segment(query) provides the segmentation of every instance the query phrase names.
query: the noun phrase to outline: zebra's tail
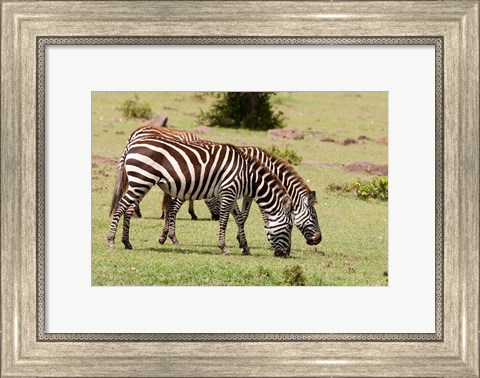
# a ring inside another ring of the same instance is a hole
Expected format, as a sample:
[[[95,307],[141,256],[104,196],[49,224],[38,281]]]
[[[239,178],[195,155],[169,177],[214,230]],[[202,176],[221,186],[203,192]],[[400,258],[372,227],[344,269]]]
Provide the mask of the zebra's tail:
[[[116,209],[119,203],[126,191],[128,186],[128,180],[125,168],[125,158],[127,151],[126,147],[119,161],[117,167],[115,182],[115,186],[111,204],[110,212],[109,216],[111,217]]]

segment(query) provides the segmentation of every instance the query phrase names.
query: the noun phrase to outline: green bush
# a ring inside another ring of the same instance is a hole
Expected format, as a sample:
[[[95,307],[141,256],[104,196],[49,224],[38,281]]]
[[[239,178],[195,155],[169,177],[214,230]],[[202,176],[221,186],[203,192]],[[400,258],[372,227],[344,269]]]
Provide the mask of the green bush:
[[[304,275],[302,267],[299,265],[294,265],[290,267],[286,267],[284,270],[284,280],[287,285],[294,286],[305,286],[306,284],[306,279]]]
[[[147,102],[140,102],[138,94],[134,94],[134,100],[127,100],[123,102],[119,109],[127,119],[128,118],[148,119],[152,118],[153,114],[152,110],[150,106]]]
[[[388,177],[376,177],[369,180],[361,180],[357,179],[349,183],[341,184],[328,184],[327,190],[338,193],[352,193],[358,198],[366,200],[369,199],[377,199],[383,201],[388,201]]]
[[[218,92],[210,94],[217,99],[206,113],[202,111],[198,121],[208,126],[219,126],[233,128],[241,128],[257,130],[265,130],[284,127],[284,118],[283,113],[279,111],[275,112],[269,100],[276,93],[270,92]]]
[[[301,163],[302,159],[295,150],[287,148],[286,147],[284,151],[281,151],[277,146],[273,146],[265,150],[274,156],[278,158],[282,158],[289,162],[289,163],[294,165],[298,165]]]

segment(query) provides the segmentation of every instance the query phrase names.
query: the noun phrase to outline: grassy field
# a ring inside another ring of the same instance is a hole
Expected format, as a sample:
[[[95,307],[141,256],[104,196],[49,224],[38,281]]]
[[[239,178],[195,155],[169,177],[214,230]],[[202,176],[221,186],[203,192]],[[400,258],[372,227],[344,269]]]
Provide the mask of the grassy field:
[[[251,256],[242,256],[236,240],[236,225],[231,216],[227,229],[227,244],[232,255],[223,257],[218,246],[218,222],[212,221],[204,201],[195,201],[195,210],[200,219],[192,222],[185,206],[179,211],[177,225],[177,236],[181,244],[174,247],[168,240],[164,246],[157,242],[164,221],[160,219],[162,191],[155,186],[141,203],[143,219],[131,219],[131,239],[134,250],[124,250],[121,240],[121,224],[117,236],[117,248],[112,251],[107,248],[106,238],[110,222],[108,215],[115,174],[115,161],[120,157],[128,137],[144,120],[126,120],[118,108],[126,99],[133,99],[133,92],[94,92],[92,99],[92,286],[203,285],[285,285],[302,282],[306,285],[345,286],[379,286],[388,284],[388,203],[380,201],[364,201],[349,195],[339,195],[328,191],[327,186],[332,183],[342,184],[358,178],[367,179],[372,177],[366,173],[348,173],[343,171],[341,165],[348,162],[365,161],[378,164],[388,164],[388,147],[375,141],[387,136],[387,93],[280,93],[272,99],[275,106],[284,113],[288,127],[298,128],[306,133],[303,140],[273,140],[267,137],[267,132],[212,128],[211,133],[198,136],[212,141],[264,147],[292,148],[303,157],[303,163],[295,167],[317,194],[318,203],[316,207],[324,240],[316,247],[308,246],[298,229],[293,229],[291,258],[275,258],[263,230],[263,224],[257,205],[253,205],[245,228],[251,251]],[[148,102],[155,113],[167,115],[171,126],[178,129],[191,130],[197,126],[197,117],[201,110],[207,110],[212,101],[211,97],[190,93],[152,93],[139,93],[140,100]],[[340,143],[320,141],[327,137],[336,141],[367,136],[365,143],[344,145]]]

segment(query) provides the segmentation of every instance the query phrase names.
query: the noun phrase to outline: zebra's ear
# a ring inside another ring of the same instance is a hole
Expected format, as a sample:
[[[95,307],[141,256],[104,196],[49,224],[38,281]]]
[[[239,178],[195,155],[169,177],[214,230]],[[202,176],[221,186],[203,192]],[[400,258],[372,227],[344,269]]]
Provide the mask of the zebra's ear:
[[[315,204],[317,201],[316,197],[316,193],[315,191],[311,191],[309,194],[309,201],[313,204]]]

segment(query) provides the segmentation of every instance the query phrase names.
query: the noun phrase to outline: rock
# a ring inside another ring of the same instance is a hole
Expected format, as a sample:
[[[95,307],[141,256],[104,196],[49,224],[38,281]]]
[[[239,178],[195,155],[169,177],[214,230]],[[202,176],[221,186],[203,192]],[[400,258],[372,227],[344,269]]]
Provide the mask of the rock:
[[[271,129],[267,131],[267,135],[271,138],[277,138],[296,139],[303,139],[304,137],[304,133],[300,130],[292,128],[285,128],[281,129]]]
[[[151,119],[142,124],[142,126],[147,126],[164,127],[168,127],[167,124],[168,120],[168,116],[164,115],[156,115]]]
[[[388,147],[388,136],[386,136],[376,141],[376,143],[384,145],[387,145]]]
[[[357,139],[357,143],[358,142],[361,144],[367,141],[373,140],[372,139],[364,135],[360,135]]]
[[[210,128],[204,125],[201,125],[193,129],[193,132],[197,134],[210,134],[212,132]]]
[[[322,142],[331,142],[336,143],[336,140],[333,139],[329,137],[324,137],[326,138],[322,138],[321,141]]]
[[[357,144],[359,142],[355,139],[351,138],[347,138],[345,139],[341,142],[340,143],[340,144],[345,145],[353,144]]]
[[[363,161],[358,162],[350,162],[342,165],[342,169],[347,172],[376,175],[379,176],[388,176],[388,165],[379,165],[374,163]]]

